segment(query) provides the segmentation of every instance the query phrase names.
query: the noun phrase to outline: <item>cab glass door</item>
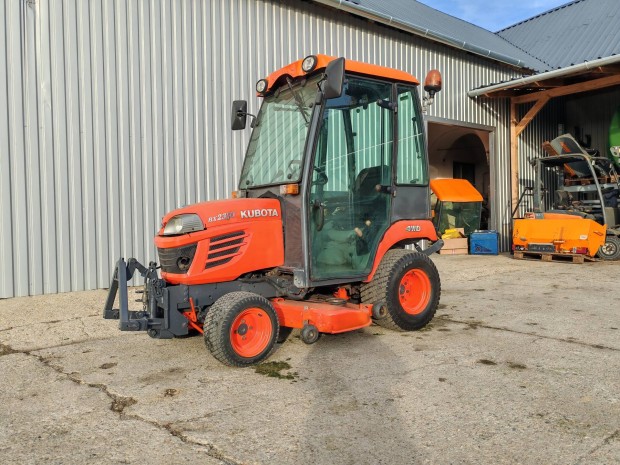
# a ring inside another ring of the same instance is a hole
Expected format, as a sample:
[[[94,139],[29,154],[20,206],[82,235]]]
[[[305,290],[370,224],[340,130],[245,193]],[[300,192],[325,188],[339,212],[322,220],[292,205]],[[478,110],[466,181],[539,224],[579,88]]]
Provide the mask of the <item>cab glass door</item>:
[[[314,281],[336,278],[367,275],[370,271],[378,243],[389,225],[391,197],[381,186],[392,186],[392,163],[394,144],[394,111],[392,101],[392,85],[378,81],[348,77],[342,97],[328,101],[322,117],[316,151],[308,206],[310,231],[311,276]]]

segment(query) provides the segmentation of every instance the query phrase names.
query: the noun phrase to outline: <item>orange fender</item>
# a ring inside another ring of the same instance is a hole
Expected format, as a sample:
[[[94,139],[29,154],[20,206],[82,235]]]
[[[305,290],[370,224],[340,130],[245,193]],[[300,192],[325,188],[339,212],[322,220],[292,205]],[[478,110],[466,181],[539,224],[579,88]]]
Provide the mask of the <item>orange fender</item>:
[[[422,239],[427,239],[433,241],[439,240],[434,226],[430,220],[403,220],[392,224],[385,233],[380,243],[376,254],[371,272],[365,282],[371,281],[385,253],[395,245],[403,241],[410,241]]]

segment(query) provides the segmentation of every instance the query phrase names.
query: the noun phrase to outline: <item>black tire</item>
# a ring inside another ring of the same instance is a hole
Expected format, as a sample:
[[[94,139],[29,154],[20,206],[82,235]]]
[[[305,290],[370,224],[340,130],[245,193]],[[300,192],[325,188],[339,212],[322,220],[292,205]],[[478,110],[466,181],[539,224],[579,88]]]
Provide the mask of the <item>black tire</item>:
[[[300,338],[304,343],[309,345],[314,343],[320,338],[320,334],[316,326],[312,325],[305,325],[302,329],[300,333]]]
[[[269,301],[260,295],[248,292],[233,292],[220,297],[211,307],[208,311],[204,323],[204,338],[207,348],[216,359],[226,365],[242,367],[256,364],[267,358],[273,350],[279,334],[279,322],[277,314]],[[266,317],[269,321],[260,320]]]
[[[441,292],[441,287],[439,274],[432,260],[426,254],[400,249],[395,249],[387,252],[383,258],[371,282],[363,285],[361,289],[362,302],[369,304],[384,303],[387,311],[383,318],[374,320],[377,324],[393,330],[410,331],[422,328],[431,321],[437,309]],[[414,288],[410,287],[411,283],[419,285]],[[402,304],[404,300],[407,308]]]
[[[279,333],[277,341],[278,344],[283,344],[288,338],[292,332],[293,328],[289,327],[281,326],[279,330]]]
[[[611,235],[607,235],[605,242],[599,249],[596,256],[604,260],[618,260],[620,257],[620,239],[616,236]]]

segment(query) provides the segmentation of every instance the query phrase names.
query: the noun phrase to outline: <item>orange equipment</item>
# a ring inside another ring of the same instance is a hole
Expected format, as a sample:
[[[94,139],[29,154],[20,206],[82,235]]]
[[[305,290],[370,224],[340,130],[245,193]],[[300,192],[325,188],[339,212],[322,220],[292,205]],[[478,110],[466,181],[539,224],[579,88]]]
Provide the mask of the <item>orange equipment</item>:
[[[133,258],[117,262],[104,311],[104,318],[118,319],[121,331],[146,331],[153,338],[169,338],[187,335],[190,330],[203,333],[207,347],[220,362],[235,366],[253,365],[268,357],[277,341],[284,341],[293,328],[301,329],[302,341],[315,343],[321,333],[339,333],[369,326],[373,321],[390,328],[409,331],[421,328],[433,318],[440,296],[440,275],[428,256],[442,247],[430,218],[427,154],[416,78],[402,71],[321,55],[311,56],[295,62],[258,81],[255,90],[264,99],[257,117],[247,112],[247,101],[233,101],[232,130],[245,129],[248,115],[255,119],[238,186],[232,199],[198,203],[165,214],[155,240],[160,262],[144,266]],[[145,279],[142,311],[129,311],[127,282],[137,270]],[[441,78],[436,71],[426,89],[436,94],[440,87]],[[422,252],[421,240],[435,242]],[[112,308],[119,292],[119,309]],[[413,244],[417,250],[404,249]]]
[[[482,205],[483,197],[473,185],[468,181],[464,179],[435,179],[430,181],[430,188],[437,198],[437,202],[434,209],[433,222],[438,230],[439,234],[443,234],[446,229],[463,228],[466,236],[479,229],[480,225]]]
[[[536,169],[536,180],[534,188],[534,211],[526,214],[524,219],[515,219],[513,229],[513,250],[543,253],[577,253],[608,260],[620,259],[620,216],[618,206],[620,187],[613,164],[606,158],[589,156],[586,152],[581,152],[553,156],[536,159],[533,163]],[[553,198],[548,195],[549,189],[543,189],[542,179],[557,183]],[[567,135],[560,136],[561,141],[567,140]],[[575,169],[567,170],[567,166]]]

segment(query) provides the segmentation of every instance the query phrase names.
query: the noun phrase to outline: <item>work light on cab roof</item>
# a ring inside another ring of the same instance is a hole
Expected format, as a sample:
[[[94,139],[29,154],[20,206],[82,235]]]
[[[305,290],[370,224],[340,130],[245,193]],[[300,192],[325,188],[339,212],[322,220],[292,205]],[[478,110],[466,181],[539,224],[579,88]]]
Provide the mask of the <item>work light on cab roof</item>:
[[[307,73],[312,72],[316,67],[318,61],[316,56],[314,55],[310,55],[305,58],[302,63],[302,70]]]
[[[260,79],[256,84],[256,89],[257,93],[262,94],[260,95],[264,94],[268,87],[268,83],[266,79]]]

